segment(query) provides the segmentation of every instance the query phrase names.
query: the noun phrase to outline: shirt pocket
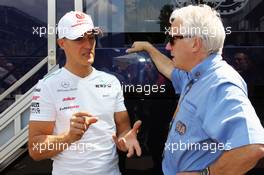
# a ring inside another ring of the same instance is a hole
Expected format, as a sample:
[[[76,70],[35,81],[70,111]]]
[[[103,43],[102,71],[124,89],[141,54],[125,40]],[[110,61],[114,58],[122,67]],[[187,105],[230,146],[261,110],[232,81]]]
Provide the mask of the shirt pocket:
[[[189,101],[188,100],[184,100],[181,105],[179,111],[180,111],[180,115],[175,117],[178,119],[178,120],[185,124],[185,133],[181,135],[180,136],[181,139],[188,143],[196,143],[201,141],[207,138],[207,137],[203,131],[202,126],[202,122],[199,117],[199,111],[198,111],[196,106]],[[177,120],[176,122],[176,126],[175,128],[177,132],[179,130],[179,125],[177,130]]]

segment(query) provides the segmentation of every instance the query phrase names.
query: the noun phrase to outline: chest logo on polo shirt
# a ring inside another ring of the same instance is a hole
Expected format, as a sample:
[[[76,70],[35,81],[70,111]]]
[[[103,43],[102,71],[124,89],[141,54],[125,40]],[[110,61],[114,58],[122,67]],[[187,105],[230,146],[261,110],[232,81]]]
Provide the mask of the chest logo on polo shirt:
[[[76,97],[65,97],[67,98],[63,98],[62,102],[63,100],[63,102],[66,101],[72,101],[76,99]]]
[[[57,91],[58,92],[64,92],[71,91],[75,91],[78,89],[76,87],[72,87],[71,83],[69,81],[65,80],[60,82],[60,87],[62,88],[58,88]]]
[[[95,87],[98,88],[111,88],[111,84],[95,84]]]
[[[175,130],[180,134],[178,135],[184,135],[186,132],[186,126],[183,122],[179,121],[177,121]]]
[[[61,111],[66,110],[77,109],[81,106],[77,105],[75,105],[71,106],[61,107],[58,109]]]
[[[71,84],[67,81],[63,81],[62,80],[61,85],[63,88],[68,88],[70,85]]]
[[[95,87],[98,88],[110,88],[113,86],[109,83],[107,83],[103,80],[99,80],[101,81],[97,84],[95,84]]]

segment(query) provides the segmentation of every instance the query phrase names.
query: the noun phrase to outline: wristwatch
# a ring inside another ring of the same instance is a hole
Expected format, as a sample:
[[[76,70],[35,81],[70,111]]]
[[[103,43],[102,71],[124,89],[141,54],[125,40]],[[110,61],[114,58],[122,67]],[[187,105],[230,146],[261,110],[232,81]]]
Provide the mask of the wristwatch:
[[[210,175],[209,167],[208,167],[204,169],[200,172],[200,175]]]

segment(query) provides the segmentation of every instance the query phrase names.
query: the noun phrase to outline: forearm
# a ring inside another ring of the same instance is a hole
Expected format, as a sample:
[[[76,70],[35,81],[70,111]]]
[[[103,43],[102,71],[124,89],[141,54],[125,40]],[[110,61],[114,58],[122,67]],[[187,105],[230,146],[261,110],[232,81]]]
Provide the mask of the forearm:
[[[130,130],[131,129],[129,117],[127,116],[128,117],[123,117],[122,121],[121,121],[117,123],[116,122],[117,132],[117,137],[121,137],[127,134]]]
[[[166,56],[163,54],[153,46],[151,44],[147,44],[145,47],[145,51],[147,51],[151,57],[154,63],[159,71],[160,72],[165,76],[170,79],[171,79],[171,74],[174,68],[172,61]]]
[[[234,150],[227,151],[215,162],[211,165],[209,167],[210,171],[210,175],[243,175],[245,174],[251,169],[255,166],[259,159],[261,159],[264,155],[264,146],[262,145],[257,145],[253,144],[255,145],[249,145],[234,149]],[[201,173],[197,172],[182,172],[180,173],[175,174],[177,175],[198,175]]]
[[[41,160],[50,158],[55,156],[64,150],[68,148],[71,142],[69,138],[68,138],[66,134],[63,134],[59,135],[44,135],[34,136],[29,142],[29,152],[31,157],[35,160]]]
[[[210,166],[210,175],[220,175],[218,174],[232,175],[236,174],[237,175],[242,175],[244,174],[254,167],[260,158],[261,159],[264,155],[264,149],[262,145],[249,145],[243,147],[232,150],[226,152],[214,163]]]

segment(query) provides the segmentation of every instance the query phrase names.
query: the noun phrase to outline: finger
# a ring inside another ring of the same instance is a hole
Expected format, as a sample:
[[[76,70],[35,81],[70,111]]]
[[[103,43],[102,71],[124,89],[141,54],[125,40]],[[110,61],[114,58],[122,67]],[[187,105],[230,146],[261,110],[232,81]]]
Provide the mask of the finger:
[[[84,123],[85,121],[85,119],[81,117],[72,116],[71,120],[69,121],[76,123]]]
[[[81,129],[77,128],[71,128],[71,132],[77,135],[82,136],[83,135],[85,131]]]
[[[126,141],[125,138],[122,138],[118,140],[118,145],[119,145],[121,150],[123,151],[127,151]]]
[[[118,145],[118,140],[116,135],[112,135],[112,137],[116,145]]]
[[[133,146],[129,146],[131,147],[128,147],[128,151],[127,156],[128,158],[132,156],[133,154],[134,156],[134,150]]]
[[[131,53],[139,51],[135,48],[130,48],[126,50],[126,53]]]
[[[82,130],[86,130],[86,128],[85,124],[78,123],[72,122],[71,125],[73,128],[81,129]]]
[[[134,42],[131,47],[131,48],[135,48],[137,42]]]
[[[137,156],[141,156],[142,151],[140,146],[138,142],[134,145],[134,147],[136,151]]]
[[[89,116],[93,116],[89,113],[87,112],[79,112],[72,114],[77,117]]]
[[[137,132],[139,129],[142,123],[140,120],[137,120],[134,124],[132,130],[137,133]]]
[[[98,118],[96,117],[85,117],[85,124],[88,126],[92,124],[97,122],[98,120]]]
[[[112,137],[115,143],[119,150],[121,150],[120,145],[119,147],[118,139],[116,135],[112,135]]]

